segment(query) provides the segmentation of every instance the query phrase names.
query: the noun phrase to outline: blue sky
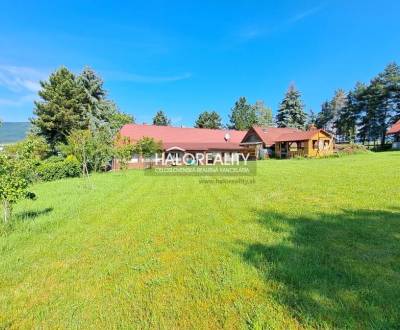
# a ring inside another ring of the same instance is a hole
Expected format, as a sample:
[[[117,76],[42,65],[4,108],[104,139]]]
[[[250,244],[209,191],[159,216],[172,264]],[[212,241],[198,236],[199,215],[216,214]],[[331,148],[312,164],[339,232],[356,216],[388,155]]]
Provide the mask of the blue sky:
[[[123,111],[133,114],[139,123],[149,122],[156,111],[162,108],[176,125],[191,126],[201,110],[217,110],[227,123],[230,109],[238,97],[246,96],[251,103],[263,99],[275,112],[289,84],[294,81],[302,93],[306,109],[320,110],[320,104],[338,88],[351,89],[357,81],[367,81],[391,61],[400,62],[400,1],[333,0],[321,1],[151,1],[82,1],[1,1],[0,6],[0,118],[7,121],[24,121],[32,116],[33,101],[36,97],[39,79],[45,79],[52,70],[63,64],[77,73],[87,64],[103,77],[109,95]]]

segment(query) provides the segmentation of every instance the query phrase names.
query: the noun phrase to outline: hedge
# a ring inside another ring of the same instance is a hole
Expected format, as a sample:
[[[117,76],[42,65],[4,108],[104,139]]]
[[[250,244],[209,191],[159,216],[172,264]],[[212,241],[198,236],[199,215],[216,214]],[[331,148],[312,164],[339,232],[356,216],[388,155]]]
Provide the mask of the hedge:
[[[80,176],[82,171],[80,164],[75,157],[70,156],[64,159],[60,157],[52,157],[47,159],[40,164],[37,169],[37,173],[40,180],[45,181],[50,181],[65,178],[76,177]]]

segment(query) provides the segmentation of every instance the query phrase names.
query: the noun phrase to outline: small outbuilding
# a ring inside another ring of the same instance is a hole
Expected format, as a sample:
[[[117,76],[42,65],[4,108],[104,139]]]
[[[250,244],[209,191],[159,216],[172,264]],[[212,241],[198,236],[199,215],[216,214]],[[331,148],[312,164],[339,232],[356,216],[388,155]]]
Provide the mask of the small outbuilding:
[[[301,131],[283,134],[277,138],[275,145],[275,153],[277,158],[307,157],[314,157],[325,156],[333,154],[334,146],[334,141],[331,134],[323,130],[312,127],[306,131]]]
[[[392,145],[392,149],[399,150],[400,150],[400,120],[399,120],[391,127],[390,127],[387,133],[387,135],[392,135],[394,139]]]
[[[315,157],[329,155],[333,153],[334,142],[331,134],[321,129],[318,129],[312,126],[307,131],[294,128],[283,128],[267,127],[253,126],[246,134],[240,145],[255,149],[256,158],[265,158],[271,156],[278,158],[305,157]]]

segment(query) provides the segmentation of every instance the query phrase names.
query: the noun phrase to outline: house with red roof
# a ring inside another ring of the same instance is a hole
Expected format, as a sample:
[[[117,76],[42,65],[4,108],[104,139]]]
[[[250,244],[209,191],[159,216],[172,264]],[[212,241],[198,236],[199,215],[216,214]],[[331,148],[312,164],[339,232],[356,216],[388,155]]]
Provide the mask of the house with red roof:
[[[149,125],[127,124],[120,131],[120,135],[125,138],[128,138],[132,144],[144,137],[150,137],[160,142],[164,153],[178,160],[182,158],[185,153],[189,153],[194,155],[207,153],[209,156],[208,160],[212,161],[213,156],[219,155],[225,159],[229,159],[240,153],[245,151],[246,147],[240,145],[247,131],[215,129],[190,128],[166,126]],[[144,162],[140,155],[134,154],[129,164],[129,168],[142,167]],[[114,161],[113,168],[119,167]]]
[[[400,149],[400,120],[399,120],[392,126],[391,126],[387,132],[387,135],[392,135],[394,139],[393,141],[392,148],[393,149]]]
[[[186,153],[211,155],[211,158],[219,156],[229,160],[241,153],[247,153],[252,160],[274,156],[281,158],[287,158],[299,156],[309,157],[329,154],[333,152],[333,139],[330,134],[322,130],[314,128],[304,131],[292,128],[282,128],[254,126],[247,131],[220,129],[189,128],[166,126],[127,124],[120,131],[121,136],[128,139],[132,144],[145,137],[151,137],[162,145],[163,152],[178,160]],[[140,155],[134,154],[129,164],[129,168],[143,167],[144,161]],[[113,163],[113,169],[118,168],[118,160]]]

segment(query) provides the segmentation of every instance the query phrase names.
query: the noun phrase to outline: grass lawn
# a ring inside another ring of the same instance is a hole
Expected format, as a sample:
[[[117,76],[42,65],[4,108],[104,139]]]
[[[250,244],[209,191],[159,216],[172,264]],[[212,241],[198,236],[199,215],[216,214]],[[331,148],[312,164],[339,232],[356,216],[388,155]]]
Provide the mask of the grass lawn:
[[[400,151],[317,160],[259,161],[255,182],[250,184],[199,184],[199,177],[153,177],[134,171],[93,175],[89,185],[82,179],[72,179],[35,185],[32,190],[38,195],[38,201],[22,201],[15,209],[15,220],[12,226],[0,226],[0,328],[177,328],[346,328],[396,328],[400,323]]]

